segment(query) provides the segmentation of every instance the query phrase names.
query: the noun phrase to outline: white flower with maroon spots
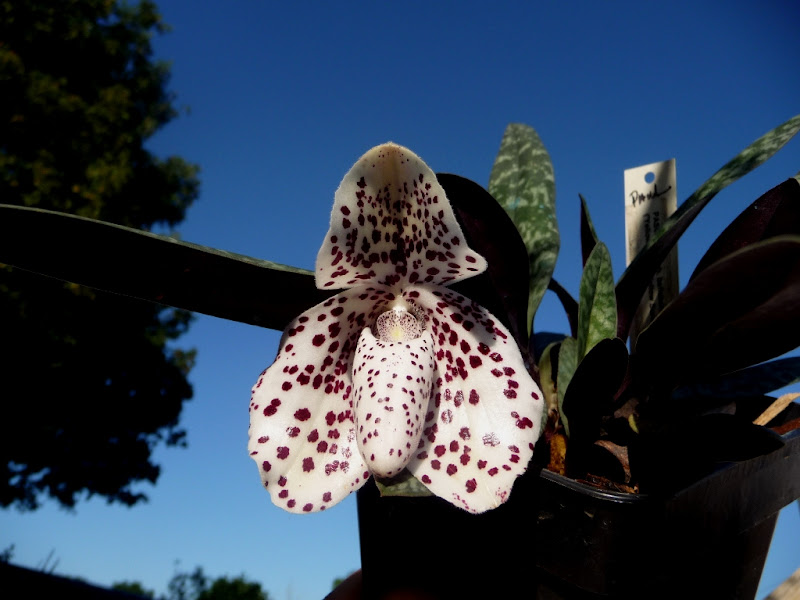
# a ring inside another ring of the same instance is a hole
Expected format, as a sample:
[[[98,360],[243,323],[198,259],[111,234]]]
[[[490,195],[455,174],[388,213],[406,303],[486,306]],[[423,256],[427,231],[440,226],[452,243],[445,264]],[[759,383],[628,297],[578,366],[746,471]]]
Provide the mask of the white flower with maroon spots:
[[[516,477],[525,471],[539,433],[543,403],[539,389],[528,374],[519,351],[507,329],[484,308],[443,286],[484,272],[487,262],[468,247],[444,192],[429,167],[411,151],[391,143],[368,151],[345,177],[335,195],[330,228],[316,260],[316,285],[322,289],[346,289],[297,317],[285,331],[275,363],[262,373],[251,393],[249,451],[275,504],[295,513],[324,510],[363,485],[371,474],[390,478],[406,468],[433,493],[470,512],[479,513],[504,503]]]

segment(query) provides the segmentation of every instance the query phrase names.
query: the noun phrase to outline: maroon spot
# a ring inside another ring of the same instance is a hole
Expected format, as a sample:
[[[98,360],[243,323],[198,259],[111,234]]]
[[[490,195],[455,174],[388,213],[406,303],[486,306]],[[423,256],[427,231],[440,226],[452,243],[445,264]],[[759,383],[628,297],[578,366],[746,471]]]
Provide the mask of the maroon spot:
[[[289,448],[287,447],[278,447],[277,450],[277,457],[280,459],[286,459],[289,455]]]
[[[480,399],[480,398],[476,390],[472,389],[470,392],[469,399],[469,403],[473,405],[479,404],[478,403]]]
[[[328,442],[324,440],[317,445],[316,451],[320,453],[324,453],[327,451],[328,447]]]
[[[294,499],[290,499],[287,503],[287,507],[292,508],[296,505],[296,501]]]
[[[467,465],[470,461],[471,460],[469,455],[465,453],[460,456],[460,461],[462,465]]]
[[[421,479],[422,482],[426,484],[430,484],[431,482],[431,481],[428,475],[423,475]]]
[[[476,368],[480,366],[482,363],[482,361],[480,357],[476,355],[471,355],[469,359],[470,360],[470,364],[472,368]]]
[[[496,475],[498,472],[498,468],[496,467],[492,467],[488,472],[489,475],[492,476]]]
[[[484,355],[488,354],[490,349],[486,344],[482,343],[480,343],[478,347],[479,352]]]
[[[478,468],[481,469],[485,468],[487,464],[487,461],[483,460],[479,460],[477,464]]]
[[[436,456],[441,457],[446,451],[446,449],[444,445],[439,445],[434,448],[434,452]]]
[[[322,345],[325,341],[326,337],[322,334],[316,334],[312,340],[313,345],[318,347]]]
[[[454,440],[450,442],[450,444],[449,448],[451,452],[455,452],[459,450],[459,446],[458,441]]]
[[[271,464],[267,461],[263,461],[262,464],[262,468],[265,472],[269,472],[271,469]]]
[[[510,461],[514,463],[518,463],[520,459],[519,455],[513,454],[512,454],[510,458]]]
[[[449,464],[447,467],[446,471],[448,475],[452,476],[453,475],[458,471],[457,467],[453,464]]]
[[[495,352],[490,355],[490,357],[493,361],[497,362],[501,362],[503,359],[501,355],[499,353]]]
[[[477,486],[476,479],[472,479],[467,481],[465,486],[468,493],[470,493],[474,492]]]
[[[532,422],[529,418],[525,417],[525,418],[521,419],[516,422],[517,427],[521,429],[530,428],[534,427]]]
[[[287,381],[282,384],[282,387],[283,391],[287,391],[291,389],[292,387],[292,383]]]
[[[307,408],[303,408],[298,410],[294,414],[295,418],[300,421],[304,421],[308,420],[311,416],[310,412]]]
[[[432,460],[431,462],[431,466],[434,470],[438,470],[441,468],[441,464],[440,461],[436,460]]]
[[[326,502],[330,502],[332,498],[332,496],[331,492],[325,492],[322,497],[323,501]]]
[[[258,438],[258,443],[265,443],[267,442],[269,438],[266,436],[262,436]]]
[[[269,405],[264,409],[263,414],[266,416],[270,416],[274,415],[277,411],[277,409],[275,405]]]
[[[464,340],[462,340],[460,344],[461,349],[464,354],[468,354],[471,350],[471,346]]]
[[[303,471],[305,472],[309,472],[313,470],[314,468],[314,463],[312,457],[308,457],[303,459]]]
[[[504,371],[505,375],[509,376],[509,377],[514,375],[515,374],[515,370],[513,368],[509,367],[504,367]]]
[[[325,418],[326,420],[327,425],[330,426],[336,421],[336,417],[335,412],[331,411],[327,413]]]
[[[460,430],[459,435],[463,440],[467,440],[470,439],[470,432],[468,427],[462,427]]]
[[[517,394],[513,389],[505,389],[503,393],[507,398],[511,399],[516,398]]]
[[[304,505],[302,510],[305,512],[311,512],[313,509],[313,505],[310,503],[308,503]]]
[[[281,487],[284,487],[285,486],[287,482],[287,478],[284,476],[280,476],[278,483]]]
[[[308,441],[314,443],[312,442],[318,441],[317,440],[319,436],[318,431],[319,430],[315,429],[311,431],[307,437]]]
[[[300,428],[296,427],[290,427],[286,430],[289,437],[297,437],[297,436],[300,432]]]
[[[284,498],[288,497],[288,490],[284,489],[285,490],[281,490],[278,495],[279,498]]]

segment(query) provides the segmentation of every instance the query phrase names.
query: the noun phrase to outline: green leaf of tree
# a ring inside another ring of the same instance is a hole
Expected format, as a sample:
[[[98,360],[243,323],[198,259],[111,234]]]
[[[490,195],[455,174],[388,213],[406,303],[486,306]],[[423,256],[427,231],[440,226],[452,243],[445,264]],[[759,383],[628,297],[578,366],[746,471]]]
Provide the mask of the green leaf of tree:
[[[598,242],[588,257],[581,279],[579,295],[577,348],[577,357],[579,361],[590,351],[593,346],[603,339],[616,337],[617,311],[612,268],[610,254],[604,243]]]
[[[520,233],[528,250],[530,269],[527,327],[530,333],[535,314],[552,275],[558,254],[560,242],[555,206],[555,184],[552,164],[548,153],[534,129],[524,124],[510,124],[506,129],[490,176],[488,190],[508,212]]]

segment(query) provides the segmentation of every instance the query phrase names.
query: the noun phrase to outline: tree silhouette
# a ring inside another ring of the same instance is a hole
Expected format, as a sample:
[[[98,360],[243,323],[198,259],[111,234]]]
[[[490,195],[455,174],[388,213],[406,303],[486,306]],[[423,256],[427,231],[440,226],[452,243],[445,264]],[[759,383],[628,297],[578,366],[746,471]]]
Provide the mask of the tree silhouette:
[[[188,329],[190,313],[53,280],[0,264],[0,463],[6,471],[0,479],[0,505],[34,510],[47,495],[70,508],[83,493],[132,506],[147,497],[131,487],[138,481],[156,482],[160,468],[151,461],[151,452],[157,444],[181,445],[186,434],[177,424],[183,404],[193,394],[187,378],[195,352],[175,348],[170,343]],[[177,115],[167,88],[168,67],[152,58],[150,36],[166,30],[152,1],[133,6],[109,0],[33,0],[0,4],[0,203],[61,211],[143,229],[176,226],[198,194],[197,167],[177,157],[158,158],[145,148],[145,141]]]

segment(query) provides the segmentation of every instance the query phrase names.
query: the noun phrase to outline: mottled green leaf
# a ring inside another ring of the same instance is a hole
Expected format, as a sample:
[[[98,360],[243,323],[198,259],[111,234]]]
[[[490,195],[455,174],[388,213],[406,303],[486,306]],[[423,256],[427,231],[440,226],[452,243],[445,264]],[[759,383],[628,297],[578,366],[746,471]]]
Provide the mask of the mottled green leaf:
[[[757,140],[728,162],[694,192],[665,222],[631,263],[621,277],[616,288],[619,315],[617,332],[619,337],[625,340],[628,336],[631,323],[646,288],[655,272],[664,261],[680,237],[699,213],[718,192],[765,162],[789,141],[800,129],[800,114],[772,130]]]
[[[418,480],[405,468],[396,477],[381,479],[375,478],[375,482],[382,496],[424,497],[433,495],[427,487]]]
[[[602,242],[598,242],[590,254],[581,278],[579,295],[578,318],[577,357],[579,361],[590,351],[593,346],[603,339],[616,337],[617,314],[613,275],[610,255],[606,246]]]
[[[558,405],[559,415],[567,436],[569,437],[570,433],[568,420],[563,410],[564,397],[577,367],[578,362],[577,353],[577,342],[574,338],[568,337],[563,340],[559,346],[558,359],[557,385]]]
[[[144,231],[62,213],[18,206],[0,205],[0,262],[59,279],[111,292],[218,317],[280,330],[301,312],[329,297],[331,293],[317,290],[312,272],[207,247]]]
[[[586,201],[583,196],[579,194],[579,198],[581,203],[581,214],[580,229],[582,258],[584,267],[592,251],[599,240],[592,222]]]
[[[552,275],[558,254],[560,241],[555,211],[555,185],[552,164],[548,153],[534,129],[524,124],[510,124],[506,129],[490,177],[488,190],[508,212],[524,240],[528,253],[530,268],[530,289],[528,301],[527,328],[530,333],[535,314]]]
[[[547,408],[547,412],[558,410],[558,396],[556,386],[557,373],[555,373],[556,377],[554,379],[553,366],[553,355],[558,353],[561,341],[549,343],[542,353],[538,366],[539,368],[540,386],[544,397]]]

